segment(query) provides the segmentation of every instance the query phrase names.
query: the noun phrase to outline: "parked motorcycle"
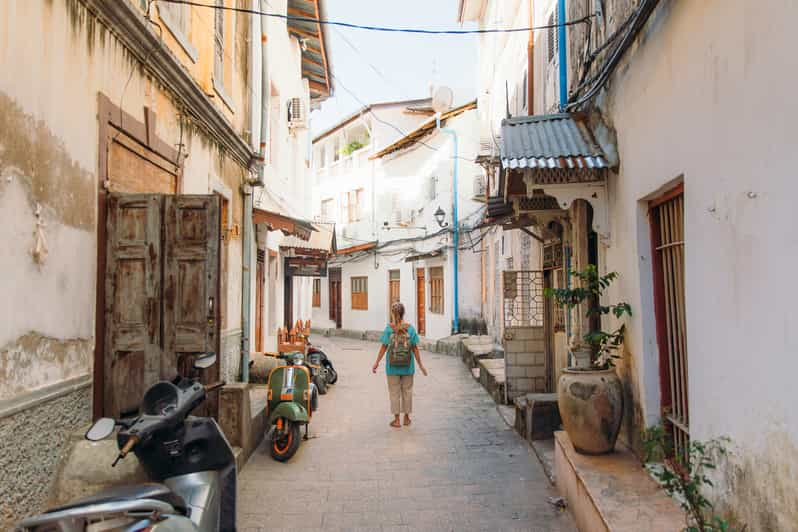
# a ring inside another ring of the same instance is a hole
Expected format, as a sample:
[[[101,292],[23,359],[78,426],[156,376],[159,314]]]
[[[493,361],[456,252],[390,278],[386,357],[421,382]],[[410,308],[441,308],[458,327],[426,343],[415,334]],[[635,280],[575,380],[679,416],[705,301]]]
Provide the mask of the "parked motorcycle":
[[[118,425],[117,442],[120,451],[112,466],[133,451],[154,483],[115,487],[56,508],[21,522],[16,530],[36,532],[57,531],[61,532],[118,530],[163,532],[178,531],[234,531],[236,515],[236,468],[233,450],[216,422],[211,418],[190,416],[191,412],[205,400],[208,393],[222,387],[224,383],[205,386],[195,380],[178,377],[173,381],[161,381],[150,387],[143,396],[139,417],[127,420],[99,419],[86,434],[86,440],[97,441],[108,438]],[[194,365],[195,369],[205,369],[215,364],[215,354],[198,358]]]
[[[333,385],[337,382],[338,376],[337,372],[334,368],[332,363],[327,356],[318,346],[314,346],[310,341],[308,337],[306,339],[308,358],[311,364],[317,365],[324,368],[325,378],[325,383],[328,385]]]
[[[275,355],[286,361],[287,365],[277,367],[271,370],[268,376],[268,423],[270,427],[267,438],[270,443],[270,453],[274,459],[283,462],[289,460],[297,451],[301,442],[300,429],[301,425],[305,426],[304,440],[308,438],[308,425],[318,405],[318,391],[311,379],[311,374],[305,364],[303,353],[298,351]]]

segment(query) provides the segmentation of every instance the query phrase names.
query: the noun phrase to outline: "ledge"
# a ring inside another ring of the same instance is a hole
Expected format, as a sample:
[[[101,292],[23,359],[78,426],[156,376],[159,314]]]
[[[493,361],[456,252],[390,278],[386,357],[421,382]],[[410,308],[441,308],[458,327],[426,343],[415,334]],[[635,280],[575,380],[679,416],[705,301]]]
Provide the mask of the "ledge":
[[[92,383],[92,379],[90,373],[89,374],[66,380],[40,388],[30,392],[24,393],[12,399],[0,401],[0,419],[2,419],[30,409],[51,401],[79,390],[90,387]]]
[[[561,495],[566,498],[579,530],[624,532],[655,531],[675,531],[684,529],[684,515],[674,500],[667,496],[643,468],[637,458],[629,451],[618,445],[615,452],[606,455],[594,456],[576,453],[566,432],[558,430],[555,434],[555,457],[554,462],[556,483]]]

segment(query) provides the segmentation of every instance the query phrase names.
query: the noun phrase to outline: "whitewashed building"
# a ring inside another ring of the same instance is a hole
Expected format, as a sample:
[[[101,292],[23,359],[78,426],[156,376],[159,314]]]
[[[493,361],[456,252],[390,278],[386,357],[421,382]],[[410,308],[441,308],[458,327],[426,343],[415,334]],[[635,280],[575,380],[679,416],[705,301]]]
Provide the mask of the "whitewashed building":
[[[796,58],[780,53],[793,42],[790,25],[774,22],[794,19],[798,12],[794,2],[662,2],[567,2],[566,20],[575,21],[591,16],[591,25],[578,23],[558,31],[535,31],[526,51],[518,41],[509,56],[518,72],[532,65],[534,118],[508,119],[498,132],[494,125],[501,111],[485,118],[499,134],[503,195],[512,206],[513,216],[530,215],[546,221],[560,220],[561,252],[571,270],[595,263],[601,273],[615,271],[621,274],[604,303],[628,302],[633,310],[618,371],[626,389],[622,441],[640,451],[640,431],[663,420],[678,449],[724,435],[731,439],[730,452],[708,494],[721,512],[754,530],[793,530],[798,519],[795,497],[798,487],[798,415],[791,392],[797,364],[791,317],[796,314],[788,279],[798,253],[795,236],[794,123],[798,115],[790,83]],[[555,13],[561,1],[535,2],[534,16],[529,18],[529,1],[461,0],[461,19],[478,21],[482,27],[544,25],[558,19]],[[480,50],[498,66],[482,61],[482,86],[503,93],[508,68],[499,54],[513,36],[483,37]],[[576,172],[545,170],[537,162],[573,154],[597,165],[577,179]],[[588,150],[565,154],[566,142],[554,142],[548,151],[522,139],[553,139],[546,131],[578,131],[575,144]],[[572,314],[568,332],[579,338],[588,325]]]
[[[328,275],[316,281],[312,324],[318,328],[339,328],[361,332],[381,331],[388,321],[390,303],[397,300],[406,304],[406,318],[427,339],[439,339],[452,334],[455,311],[453,220],[454,197],[453,178],[455,160],[458,167],[459,246],[458,315],[468,327],[482,316],[480,297],[481,280],[479,248],[469,237],[483,210],[483,169],[474,163],[477,147],[475,102],[459,106],[442,115],[441,126],[457,133],[459,155],[454,159],[452,134],[437,130],[429,99],[371,105],[314,138],[314,212],[316,220],[336,223],[338,255],[329,265]]]

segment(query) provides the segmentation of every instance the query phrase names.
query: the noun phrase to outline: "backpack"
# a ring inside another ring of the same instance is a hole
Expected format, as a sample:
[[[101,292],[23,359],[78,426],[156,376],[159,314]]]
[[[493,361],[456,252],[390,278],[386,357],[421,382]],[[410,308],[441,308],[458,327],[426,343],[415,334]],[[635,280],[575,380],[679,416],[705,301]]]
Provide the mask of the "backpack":
[[[411,347],[407,324],[403,324],[398,326],[390,325],[393,331],[389,343],[389,362],[392,367],[406,367],[410,365],[412,358],[412,347]]]

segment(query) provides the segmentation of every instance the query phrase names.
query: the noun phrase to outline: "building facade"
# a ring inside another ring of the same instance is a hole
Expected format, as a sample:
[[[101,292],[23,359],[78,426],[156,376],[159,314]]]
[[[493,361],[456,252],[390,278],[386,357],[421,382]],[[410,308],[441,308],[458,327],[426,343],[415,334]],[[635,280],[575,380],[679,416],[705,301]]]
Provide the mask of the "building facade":
[[[148,384],[189,367],[194,356],[211,351],[220,355],[208,379],[240,380],[243,332],[255,325],[245,326],[246,238],[253,238],[247,197],[262,188],[260,121],[263,105],[252,79],[262,74],[261,28],[253,15],[217,7],[262,9],[259,0],[223,0],[214,8],[148,1],[53,0],[38,2],[5,2],[0,5],[0,57],[9,73],[0,80],[0,210],[7,247],[0,290],[6,302],[0,322],[0,434],[4,447],[0,457],[0,527],[4,528],[45,505],[69,433],[84,430],[93,417],[131,413]],[[292,79],[306,105],[325,97],[331,89],[303,67],[305,56],[281,57],[276,50],[267,70]],[[283,179],[291,182],[306,160],[301,143],[295,153],[281,154]],[[265,31],[272,39],[298,42],[298,32],[283,23]],[[288,1],[272,9],[318,9],[318,2]],[[287,116],[275,117],[273,142],[280,145]],[[302,223],[284,229],[297,234]],[[274,83],[280,89],[290,83],[282,79]],[[185,254],[187,242],[193,244],[191,257]]]
[[[777,294],[798,249],[790,234],[792,211],[787,204],[795,188],[791,178],[790,122],[796,114],[781,65],[775,70],[774,59],[790,39],[788,27],[772,24],[796,15],[796,6],[789,2],[768,2],[767,9],[744,2],[567,2],[566,19],[572,22],[590,16],[590,24],[578,23],[558,30],[552,38],[545,29],[535,33],[532,43],[534,94],[536,116],[502,123],[498,171],[514,216],[533,216],[561,237],[563,258],[573,271],[595,263],[602,273],[617,271],[620,279],[608,290],[606,303],[628,302],[633,310],[618,371],[625,386],[625,418],[622,439],[639,452],[641,431],[662,421],[679,450],[695,442],[725,436],[731,438],[729,458],[719,468],[710,494],[718,509],[754,530],[790,530],[798,520],[793,503],[798,455],[798,420],[788,394],[793,345],[783,319],[792,313],[789,301],[763,295]],[[573,125],[584,162],[592,165],[589,171],[554,171],[539,162],[575,153],[552,152],[518,142],[520,137],[545,136],[545,128],[569,128]],[[489,26],[498,1],[461,1],[462,17]],[[574,313],[567,317],[566,334],[577,341],[591,326]],[[544,25],[553,18],[538,12],[560,7],[560,2],[536,2],[532,25]],[[777,114],[761,113],[761,100],[779,102]],[[553,94],[565,94],[552,101],[548,98],[551,81],[558,83]],[[483,71],[493,85],[502,81]]]
[[[314,139],[314,167],[316,178],[314,194],[315,218],[335,222],[339,254],[331,261],[327,277],[317,280],[313,324],[319,328],[339,328],[361,332],[381,331],[388,322],[391,302],[401,301],[406,307],[406,319],[427,339],[439,339],[452,334],[455,313],[468,329],[481,320],[481,304],[479,299],[480,259],[471,233],[484,206],[482,196],[483,170],[473,162],[477,147],[473,131],[476,126],[475,102],[443,112],[441,125],[457,134],[458,154],[455,160],[452,135],[437,129],[429,99],[371,105]],[[455,193],[458,199],[458,226],[460,230],[458,248],[458,297],[455,305],[453,214]],[[455,192],[453,160],[457,164],[458,182]]]

